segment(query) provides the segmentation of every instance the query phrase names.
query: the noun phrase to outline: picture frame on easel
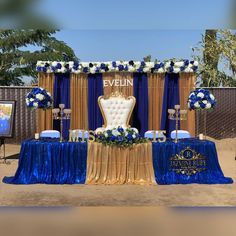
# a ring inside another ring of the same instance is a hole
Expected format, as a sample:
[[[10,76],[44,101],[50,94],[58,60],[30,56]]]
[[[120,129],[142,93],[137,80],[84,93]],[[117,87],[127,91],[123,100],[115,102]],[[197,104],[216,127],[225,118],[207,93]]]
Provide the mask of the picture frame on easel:
[[[16,102],[17,101],[11,100],[0,100],[0,148],[2,149],[3,146],[3,156],[1,153],[0,157],[0,161],[2,161],[6,164],[7,164],[5,154],[5,138],[12,138],[13,136],[13,131],[15,118]]]

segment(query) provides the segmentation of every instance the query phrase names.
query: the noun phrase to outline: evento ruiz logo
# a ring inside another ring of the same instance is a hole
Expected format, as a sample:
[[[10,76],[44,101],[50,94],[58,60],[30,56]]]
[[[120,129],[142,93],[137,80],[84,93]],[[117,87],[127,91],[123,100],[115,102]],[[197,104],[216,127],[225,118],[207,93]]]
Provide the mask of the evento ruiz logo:
[[[170,158],[170,170],[176,172],[176,173],[190,176],[205,170],[207,169],[207,164],[206,159],[202,154],[198,153],[197,153],[189,147],[187,147],[178,154]]]

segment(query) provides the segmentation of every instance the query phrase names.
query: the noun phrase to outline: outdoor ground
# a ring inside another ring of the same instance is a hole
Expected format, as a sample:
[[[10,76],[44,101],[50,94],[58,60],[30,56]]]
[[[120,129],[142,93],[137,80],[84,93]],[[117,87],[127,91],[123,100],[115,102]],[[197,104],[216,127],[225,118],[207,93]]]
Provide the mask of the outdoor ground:
[[[196,184],[184,185],[172,185],[140,186],[135,185],[109,186],[67,185],[44,185],[40,184],[34,185],[9,185],[0,182],[0,205],[3,206],[236,206],[236,183],[225,185],[200,185]],[[231,177],[236,181],[236,163],[235,159],[236,151],[236,139],[224,139],[226,140],[216,141],[220,164],[225,175]],[[0,180],[5,176],[10,176],[14,175],[18,164],[18,160],[12,160],[10,165],[0,164]],[[7,145],[6,150],[8,154],[13,154],[18,152],[20,147],[16,145]]]

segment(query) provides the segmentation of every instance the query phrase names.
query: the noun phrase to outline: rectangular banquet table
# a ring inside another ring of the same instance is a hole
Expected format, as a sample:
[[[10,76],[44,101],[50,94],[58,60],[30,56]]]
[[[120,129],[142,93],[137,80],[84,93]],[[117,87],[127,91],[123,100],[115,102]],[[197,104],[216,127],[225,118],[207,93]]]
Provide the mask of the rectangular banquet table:
[[[168,141],[163,143],[146,143],[134,145],[134,148],[123,149],[116,147],[105,146],[99,143],[65,142],[60,142],[55,139],[42,139],[40,140],[27,140],[22,143],[18,167],[14,177],[4,177],[3,182],[11,184],[34,184],[38,183],[53,184],[81,184],[85,183],[90,184],[156,184],[187,184],[191,183],[210,184],[225,184],[232,183],[233,180],[224,176],[219,164],[215,144],[210,141],[201,141],[197,139],[190,139],[180,140],[177,144],[172,141]]]
[[[193,138],[194,139],[185,139],[179,140],[177,144],[170,140],[166,142],[160,143],[157,142],[152,144],[153,158],[153,166],[154,166],[156,182],[163,185],[166,184],[187,184],[191,183],[208,184],[228,184],[233,182],[232,178],[224,177],[223,173],[219,164],[218,159],[215,143],[207,140],[201,140]]]
[[[20,155],[19,160],[18,168],[14,177],[4,177],[3,182],[13,184],[34,184],[38,183],[55,184],[81,184],[85,183],[86,175],[87,151],[87,143],[77,142],[60,142],[56,139],[42,139],[40,140],[27,140],[22,143]]]

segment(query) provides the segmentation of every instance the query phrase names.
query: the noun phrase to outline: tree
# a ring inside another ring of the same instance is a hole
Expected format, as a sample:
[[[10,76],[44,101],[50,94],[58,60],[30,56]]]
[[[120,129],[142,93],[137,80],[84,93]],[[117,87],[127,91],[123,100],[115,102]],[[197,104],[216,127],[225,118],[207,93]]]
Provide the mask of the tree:
[[[236,37],[234,32],[227,30],[206,30],[201,42],[200,41],[200,46],[193,48],[193,51],[197,53],[194,58],[200,62],[199,69],[199,74],[198,74],[202,81],[201,86],[207,87],[220,86],[236,86],[236,81],[235,77],[236,73]]]
[[[35,69],[37,60],[62,60],[67,61],[71,60],[76,61],[78,60],[73,51],[73,50],[62,41],[57,40],[53,35],[57,30],[31,29],[29,30],[0,30],[0,85],[22,85],[23,83],[22,78],[25,76],[30,76],[37,79],[37,73]],[[27,50],[27,46],[31,46],[35,46],[40,49],[32,51]]]

